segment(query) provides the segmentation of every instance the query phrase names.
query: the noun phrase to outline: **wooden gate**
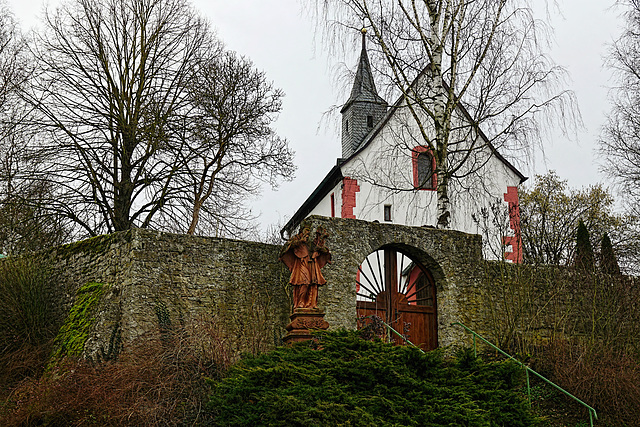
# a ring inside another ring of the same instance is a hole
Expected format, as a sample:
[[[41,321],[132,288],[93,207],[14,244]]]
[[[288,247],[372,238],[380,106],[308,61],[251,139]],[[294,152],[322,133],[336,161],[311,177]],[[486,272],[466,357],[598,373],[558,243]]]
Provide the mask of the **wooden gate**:
[[[414,344],[425,350],[431,350],[437,348],[437,319],[436,292],[434,280],[429,271],[405,254],[392,249],[383,248],[369,255],[359,268],[356,280],[358,327],[364,327],[373,321],[373,316],[379,317]],[[388,339],[398,344],[405,344],[404,340],[394,334],[389,334]]]

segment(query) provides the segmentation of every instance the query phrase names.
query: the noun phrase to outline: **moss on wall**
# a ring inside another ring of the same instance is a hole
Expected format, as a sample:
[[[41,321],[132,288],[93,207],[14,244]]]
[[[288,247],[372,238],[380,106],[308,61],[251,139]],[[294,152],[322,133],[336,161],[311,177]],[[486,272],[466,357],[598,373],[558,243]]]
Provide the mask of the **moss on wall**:
[[[52,362],[56,362],[68,356],[79,356],[83,353],[85,344],[95,321],[95,313],[101,299],[108,285],[93,282],[89,282],[80,288],[77,292],[76,299],[63,325],[60,329],[54,343],[54,350],[51,359]]]
[[[112,244],[122,242],[129,242],[131,239],[131,230],[128,231],[97,236],[84,240],[63,245],[56,248],[55,249],[57,256],[61,258],[67,258],[73,255],[80,254],[86,254],[90,253],[97,254],[101,254],[108,250]]]

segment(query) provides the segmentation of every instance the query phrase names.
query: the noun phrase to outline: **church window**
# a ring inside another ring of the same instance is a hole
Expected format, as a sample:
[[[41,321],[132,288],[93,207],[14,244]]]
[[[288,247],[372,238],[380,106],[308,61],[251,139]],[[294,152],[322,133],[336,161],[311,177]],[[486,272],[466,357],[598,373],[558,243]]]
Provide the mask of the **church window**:
[[[429,152],[425,152],[419,153],[417,162],[418,166],[418,180],[419,188],[433,188],[432,182],[433,174],[432,161],[432,157]]]
[[[374,127],[373,126],[373,116],[371,115],[367,115],[367,126],[370,128]]]
[[[437,187],[436,165],[434,156],[429,148],[420,146],[415,148],[412,153],[413,167],[413,179],[415,188],[425,190],[435,190]]]
[[[345,130],[346,134],[349,134],[349,122],[348,118],[345,122]]]
[[[384,205],[384,221],[392,221],[391,212],[391,205]]]
[[[335,196],[333,192],[330,197],[331,209],[331,217],[335,217]]]

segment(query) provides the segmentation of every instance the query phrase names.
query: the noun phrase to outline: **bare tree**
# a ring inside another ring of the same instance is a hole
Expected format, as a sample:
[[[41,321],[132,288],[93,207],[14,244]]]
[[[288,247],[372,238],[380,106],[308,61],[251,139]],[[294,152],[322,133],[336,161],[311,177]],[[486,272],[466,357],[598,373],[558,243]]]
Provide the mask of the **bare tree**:
[[[256,192],[258,181],[265,181],[274,186],[279,178],[292,176],[294,170],[291,151],[286,142],[275,134],[271,125],[280,109],[283,93],[266,80],[264,73],[255,69],[250,61],[232,52],[220,52],[210,55],[190,81],[188,89],[192,109],[187,116],[191,124],[185,127],[185,144],[188,148],[184,163],[186,170],[180,177],[182,185],[190,189],[188,205],[192,207],[187,233],[194,234],[202,211],[215,219],[215,225],[228,232],[232,231],[237,221],[250,217],[242,208],[241,198]]]
[[[614,213],[614,200],[610,191],[599,184],[580,189],[569,188],[566,181],[561,179],[552,171],[544,175],[536,175],[533,187],[521,189],[520,197],[521,229],[524,251],[524,262],[534,264],[569,265],[575,260],[575,245],[579,221],[583,222],[591,239],[591,247],[596,248],[600,247],[600,241],[605,234],[610,235],[613,247],[626,272],[633,272],[638,270],[637,259],[632,254],[631,248],[637,247],[639,237],[638,230],[639,221],[636,215]]]
[[[231,183],[225,187],[220,165],[232,164],[246,178],[244,188],[253,189],[252,164],[226,158],[232,150],[218,150],[220,145],[237,141],[238,118],[256,94],[245,88],[237,88],[240,92],[229,91],[226,95],[237,98],[233,106],[218,117],[205,108],[208,88],[195,83],[224,85],[237,83],[229,80],[222,82],[216,74],[228,58],[234,57],[213,36],[206,22],[183,0],[70,0],[52,13],[46,15],[47,31],[33,41],[33,52],[38,61],[37,72],[27,99],[39,112],[32,123],[38,131],[29,148],[29,155],[43,166],[31,179],[55,182],[55,195],[45,202],[47,207],[66,216],[89,235],[138,227],[159,227],[194,231],[203,211],[213,223],[218,219],[230,225],[223,203],[211,201],[212,195],[230,197],[241,206],[243,201],[237,192],[230,195],[224,191],[234,191]],[[261,172],[275,179],[292,173],[291,155],[285,142],[270,134],[265,138],[274,144],[261,141],[279,107],[279,93],[269,85],[261,96],[274,98],[270,107],[253,113],[262,114],[254,123],[243,123],[242,133],[256,124],[256,137],[243,139],[248,158],[258,150],[281,150],[261,164]],[[237,60],[232,62],[246,73],[253,70],[249,62]],[[226,130],[226,141],[214,138],[216,124]],[[245,78],[241,83],[247,86],[258,73]],[[234,181],[229,172],[224,179]]]
[[[29,55],[26,42],[13,15],[4,4],[0,2],[0,253],[11,254],[35,250],[62,243],[68,238],[67,229],[61,219],[38,207],[42,199],[52,191],[49,185],[20,179],[20,175],[27,174],[34,170],[33,162],[25,156],[24,149],[28,135],[23,125],[24,118],[29,112],[29,108],[22,100],[20,95],[31,76],[33,62]]]
[[[616,3],[626,9],[625,17],[626,27],[622,34],[612,45],[606,64],[613,70],[618,84],[610,91],[612,106],[611,111],[603,127],[600,142],[600,148],[604,161],[601,168],[619,184],[621,191],[630,208],[635,210],[636,215],[640,213],[636,206],[640,198],[640,0],[621,0]]]
[[[565,130],[579,121],[573,93],[561,88],[566,71],[554,64],[544,53],[547,43],[548,28],[534,17],[534,13],[526,0],[511,1],[477,0],[314,0],[319,19],[323,22],[330,41],[346,30],[351,32],[364,26],[368,31],[374,65],[393,94],[403,96],[404,102],[400,107],[404,111],[411,134],[395,138],[403,151],[414,149],[416,141],[430,149],[436,159],[437,189],[437,227],[446,228],[450,225],[450,184],[475,175],[485,166],[497,148],[504,155],[522,155],[541,142],[542,124],[548,125],[547,120],[558,119]]]
[[[610,51],[605,63],[614,73],[616,84],[610,91],[611,110],[601,132],[599,149],[602,156],[601,169],[617,184],[623,204],[627,209],[629,216],[640,218],[639,204],[640,198],[640,0],[620,0],[615,3],[625,10],[624,15],[626,26],[621,35],[610,47]],[[611,237],[623,270],[637,274],[640,269],[640,253],[637,242],[640,235],[640,227],[636,224],[635,228],[629,230],[618,239],[613,234]],[[616,240],[620,241],[623,245],[616,248]]]
[[[11,102],[14,94],[24,81],[27,74],[26,72],[27,64],[25,53],[26,47],[25,41],[11,12],[3,2],[0,5],[0,110],[5,116],[7,111],[11,108]],[[5,126],[2,127],[3,132],[2,137],[6,134]],[[6,126],[6,119],[2,124]]]
[[[16,157],[15,153],[18,145],[14,136],[20,120],[20,116],[24,114],[23,105],[20,101],[19,93],[22,89],[29,75],[27,48],[26,43],[11,12],[4,3],[0,3],[0,163],[0,182],[2,186],[2,194],[7,195],[13,193]]]

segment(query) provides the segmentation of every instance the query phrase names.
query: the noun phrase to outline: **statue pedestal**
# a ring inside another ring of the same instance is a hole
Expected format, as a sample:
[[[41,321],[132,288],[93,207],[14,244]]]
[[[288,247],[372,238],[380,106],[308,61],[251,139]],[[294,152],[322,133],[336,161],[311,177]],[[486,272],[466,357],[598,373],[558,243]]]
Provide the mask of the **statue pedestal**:
[[[286,326],[287,332],[283,339],[285,344],[290,344],[296,342],[309,340],[313,339],[310,330],[324,330],[328,329],[329,325],[324,319],[325,313],[319,309],[314,309],[296,308],[290,317],[291,323]]]

